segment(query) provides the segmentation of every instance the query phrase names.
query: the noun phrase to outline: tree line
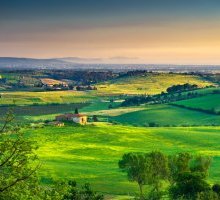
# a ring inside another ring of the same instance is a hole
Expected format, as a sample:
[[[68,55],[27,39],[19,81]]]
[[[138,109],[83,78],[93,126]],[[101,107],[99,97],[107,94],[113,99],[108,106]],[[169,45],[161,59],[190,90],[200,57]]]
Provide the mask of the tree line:
[[[198,86],[193,84],[193,85],[186,83],[188,84],[178,85],[174,85],[170,87],[167,88],[166,92],[161,92],[160,94],[152,95],[141,95],[130,97],[126,99],[122,102],[121,106],[137,106],[146,103],[157,104],[168,103],[176,101],[194,98],[202,96],[202,95],[195,91],[191,91],[198,88]],[[186,92],[188,93],[183,94],[181,93]]]

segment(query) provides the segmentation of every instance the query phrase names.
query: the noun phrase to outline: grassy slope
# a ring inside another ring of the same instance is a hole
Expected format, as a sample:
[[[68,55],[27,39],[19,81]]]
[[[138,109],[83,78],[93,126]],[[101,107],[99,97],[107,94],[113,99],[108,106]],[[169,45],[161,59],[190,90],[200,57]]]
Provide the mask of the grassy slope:
[[[199,108],[207,110],[215,109],[216,111],[220,111],[220,94],[213,94],[209,95],[197,98],[186,100],[175,102],[175,104],[179,105],[183,105],[187,107],[194,108]]]
[[[37,141],[40,147],[38,153],[43,164],[40,174],[45,182],[49,181],[49,177],[57,179],[75,179],[80,182],[90,182],[96,190],[112,194],[123,194],[125,195],[129,193],[133,194],[137,189],[136,184],[128,182],[125,174],[120,172],[117,165],[118,161],[124,153],[133,151],[140,152],[145,152],[155,150],[160,150],[168,154],[185,151],[213,156],[214,158],[210,174],[211,181],[220,181],[220,174],[218,169],[220,165],[220,127],[202,127],[180,128],[142,128],[104,124],[90,125],[83,127],[79,127],[67,126],[62,128],[56,127],[46,127],[42,129],[30,130],[24,130],[31,138]]]
[[[155,94],[163,92],[161,91],[166,91],[167,88],[173,85],[180,84],[188,83],[192,84],[196,84],[200,87],[204,87],[209,85],[213,85],[213,83],[204,80],[197,76],[190,75],[174,74],[149,74],[146,76],[136,76],[123,78],[119,78],[115,80],[109,81],[102,84],[97,85],[99,95],[100,94],[151,94]]]
[[[181,126],[184,125],[205,125],[220,124],[220,116],[218,116],[201,112],[189,110],[188,109],[180,108],[168,105],[153,105],[149,106],[146,106],[146,109],[144,110],[132,112],[116,116],[112,118],[115,121],[125,124],[135,125],[139,126],[148,125],[149,122],[154,122],[160,125],[160,126],[169,125]]]

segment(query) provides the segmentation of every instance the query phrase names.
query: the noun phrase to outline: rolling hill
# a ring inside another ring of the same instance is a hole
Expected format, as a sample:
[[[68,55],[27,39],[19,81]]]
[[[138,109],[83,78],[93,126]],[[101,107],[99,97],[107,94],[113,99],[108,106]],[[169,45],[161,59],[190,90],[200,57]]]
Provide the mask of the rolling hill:
[[[51,179],[60,180],[68,180],[73,179],[80,183],[90,182],[95,190],[105,194],[118,195],[134,195],[138,188],[136,184],[128,181],[125,173],[122,173],[118,168],[118,162],[122,155],[127,152],[148,152],[154,150],[159,150],[165,153],[170,154],[186,151],[195,154],[199,154],[212,156],[213,160],[210,173],[210,181],[219,181],[220,177],[219,169],[220,163],[220,150],[219,139],[220,141],[219,127],[175,127],[143,128],[138,127],[113,125],[104,123],[98,123],[82,127],[68,126],[61,128],[48,126],[38,129],[24,129],[25,134],[30,138],[38,142],[39,148],[37,152],[42,162],[42,167],[39,172],[42,180],[45,184],[50,183]]]
[[[112,117],[111,119],[122,124],[140,126],[149,126],[149,123],[153,123],[159,126],[191,126],[212,125],[220,125],[220,115],[216,115],[205,113],[198,111],[190,110],[169,105],[149,105],[151,106],[146,106],[146,109],[127,113]]]
[[[209,94],[209,95],[197,98],[190,99],[186,100],[179,101],[174,103],[174,104],[187,107],[188,108],[196,109],[211,110],[218,112],[220,111],[220,94]]]
[[[126,95],[145,94],[157,94],[163,92],[161,91],[166,91],[167,88],[173,85],[188,83],[191,84],[195,84],[202,88],[207,86],[214,85],[214,83],[205,80],[198,76],[193,75],[175,74],[162,73],[158,74],[152,73],[153,74],[149,73],[147,75],[143,76],[139,76],[123,77],[116,79],[111,80],[104,83],[97,84],[98,91],[96,91],[100,94],[122,94]]]

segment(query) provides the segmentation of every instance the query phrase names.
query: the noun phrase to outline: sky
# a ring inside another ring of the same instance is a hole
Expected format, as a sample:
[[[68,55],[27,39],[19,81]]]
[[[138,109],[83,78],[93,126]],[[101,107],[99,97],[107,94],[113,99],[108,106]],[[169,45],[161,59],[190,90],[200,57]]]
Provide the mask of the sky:
[[[94,58],[110,59],[113,58],[123,58],[137,63],[172,64],[220,64],[220,0],[0,0],[0,57],[19,57],[42,58],[71,57]]]

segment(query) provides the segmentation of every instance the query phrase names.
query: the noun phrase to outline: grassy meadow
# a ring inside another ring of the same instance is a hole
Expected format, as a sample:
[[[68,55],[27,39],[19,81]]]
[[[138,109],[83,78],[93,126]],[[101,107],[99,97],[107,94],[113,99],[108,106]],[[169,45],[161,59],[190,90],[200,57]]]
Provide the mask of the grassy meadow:
[[[124,77],[105,82],[106,83],[101,83],[97,85],[99,95],[100,94],[128,94],[132,95],[137,94],[158,94],[164,91],[165,92],[167,88],[173,85],[188,83],[191,84],[195,84],[199,86],[200,87],[204,87],[212,85],[214,85],[213,83],[205,80],[200,77],[192,75],[174,74],[165,74],[161,73],[159,74],[148,74],[145,76],[138,76]]]
[[[31,139],[37,141],[39,148],[37,152],[42,162],[42,167],[39,173],[44,183],[48,183],[53,179],[65,180],[74,179],[81,183],[86,182],[91,183],[95,190],[108,194],[117,195],[133,195],[138,189],[136,184],[128,182],[126,175],[118,170],[118,161],[125,152],[146,152],[154,150],[159,150],[168,154],[172,154],[185,151],[195,154],[209,155],[213,157],[212,166],[210,172],[210,182],[214,181],[219,183],[220,179],[219,165],[220,167],[220,142],[219,127],[174,127],[146,128],[117,125],[113,125],[105,123],[96,123],[85,126],[78,126],[68,125],[64,127],[56,127],[48,126],[38,129],[27,129],[23,130]]]

